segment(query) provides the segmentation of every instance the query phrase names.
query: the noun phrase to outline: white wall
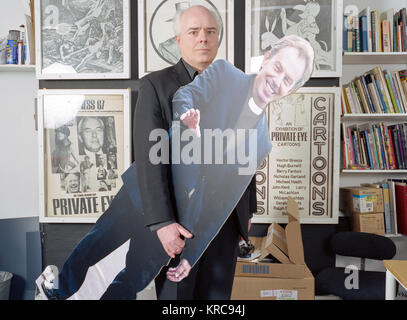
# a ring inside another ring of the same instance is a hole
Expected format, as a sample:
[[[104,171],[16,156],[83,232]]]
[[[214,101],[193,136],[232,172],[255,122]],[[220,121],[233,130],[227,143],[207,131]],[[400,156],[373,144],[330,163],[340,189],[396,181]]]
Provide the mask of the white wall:
[[[34,71],[28,72],[6,72],[0,70],[0,143],[0,219],[9,219],[39,216],[38,193],[38,164],[37,135],[34,122],[34,101],[38,87]],[[8,29],[14,29],[24,22],[24,10],[23,1],[0,0],[0,35],[8,35]]]
[[[31,217],[39,216],[38,193],[38,166],[37,133],[35,130],[34,115],[34,100],[38,87],[34,72],[4,72],[0,71],[0,108],[1,112],[0,137],[0,148],[1,152],[0,161],[0,219]]]

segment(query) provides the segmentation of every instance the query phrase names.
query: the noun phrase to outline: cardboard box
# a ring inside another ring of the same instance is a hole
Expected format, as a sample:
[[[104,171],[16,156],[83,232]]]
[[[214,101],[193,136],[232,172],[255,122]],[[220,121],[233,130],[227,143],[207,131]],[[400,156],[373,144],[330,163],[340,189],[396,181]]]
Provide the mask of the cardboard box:
[[[298,207],[297,203],[291,198],[289,198],[287,210],[289,218],[289,222],[285,229],[274,223],[269,227],[267,236],[263,238],[250,238],[256,249],[260,248],[260,256],[258,260],[252,261],[238,261],[236,267],[235,277],[233,286],[231,300],[313,300],[315,297],[315,292],[314,277],[308,268],[305,263],[301,231],[299,220]],[[279,263],[259,262],[271,254]]]
[[[364,187],[347,187],[340,189],[340,211],[347,213],[360,213],[364,214],[379,213],[384,213],[383,193],[381,189]]]
[[[369,233],[385,236],[384,213],[364,214],[360,214],[356,213],[351,217],[352,223],[352,231],[356,232],[360,232]]]

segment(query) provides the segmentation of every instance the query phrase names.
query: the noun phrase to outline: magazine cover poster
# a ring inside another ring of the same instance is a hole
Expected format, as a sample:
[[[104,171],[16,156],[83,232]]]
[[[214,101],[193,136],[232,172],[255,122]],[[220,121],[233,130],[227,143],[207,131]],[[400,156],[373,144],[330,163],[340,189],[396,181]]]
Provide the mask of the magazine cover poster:
[[[44,103],[44,126],[46,161],[45,167],[46,185],[46,217],[75,218],[97,218],[106,211],[114,197],[122,186],[121,175],[124,171],[125,164],[124,153],[124,95],[45,95],[43,99]]]

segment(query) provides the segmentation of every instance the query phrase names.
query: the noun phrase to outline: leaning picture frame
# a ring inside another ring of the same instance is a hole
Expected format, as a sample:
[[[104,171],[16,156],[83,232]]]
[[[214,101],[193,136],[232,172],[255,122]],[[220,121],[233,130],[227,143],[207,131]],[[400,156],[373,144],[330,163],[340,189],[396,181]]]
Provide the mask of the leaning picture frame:
[[[297,35],[309,41],[315,51],[315,63],[312,78],[327,77],[342,77],[342,28],[343,0],[246,0],[245,37],[245,69],[246,73],[257,73],[260,69],[264,54],[280,39],[288,35]]]
[[[88,79],[129,79],[131,75],[130,30],[130,0],[120,0],[98,1],[86,0],[82,1],[38,0],[35,4],[36,72],[37,78],[41,80]]]
[[[110,90],[39,90],[38,99],[39,184],[40,223],[95,223],[100,216],[105,212],[122,185],[121,176],[130,165],[131,157],[130,89],[124,90],[108,89]]]
[[[341,90],[337,88],[317,87],[318,88],[303,87],[294,94],[270,104],[267,110],[268,122],[272,149],[269,155],[263,162],[256,175],[257,197],[257,205],[258,211],[253,218],[253,223],[288,223],[288,218],[286,210],[288,197],[292,197],[299,205],[300,222],[304,224],[337,224],[339,208],[340,140]]]
[[[208,8],[214,12],[222,22],[222,30],[220,30],[220,44],[218,54],[216,59],[224,59],[234,64],[234,0],[197,0],[191,1],[169,0],[138,0],[138,16],[139,46],[138,50],[139,78],[154,71],[168,67],[177,63],[181,57],[174,34],[173,22],[176,13],[192,5],[202,5]]]

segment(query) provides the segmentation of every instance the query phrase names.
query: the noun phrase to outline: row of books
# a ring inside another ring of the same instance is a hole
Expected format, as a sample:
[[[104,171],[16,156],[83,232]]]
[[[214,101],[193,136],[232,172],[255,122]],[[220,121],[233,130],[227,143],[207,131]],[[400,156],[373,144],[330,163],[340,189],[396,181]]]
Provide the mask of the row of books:
[[[407,235],[407,180],[393,179],[386,179],[388,180],[379,183],[369,184],[362,184],[362,186],[369,187],[378,188],[382,189],[383,195],[385,230],[386,234],[402,234]]]
[[[357,124],[349,125],[343,124],[343,167],[347,169],[362,170],[403,170],[407,169],[407,123],[387,125],[383,123],[366,123],[362,124]]]
[[[356,78],[348,84],[343,85],[342,102],[343,107],[342,114],[367,114],[376,113],[380,114],[395,113],[407,113],[407,70],[396,71],[392,72],[383,69],[379,65],[373,69]]]
[[[370,10],[369,6],[356,15],[344,15],[343,20],[344,29],[343,30],[343,52],[407,52],[407,21],[406,8],[396,11],[392,8],[380,14],[378,10]]]

